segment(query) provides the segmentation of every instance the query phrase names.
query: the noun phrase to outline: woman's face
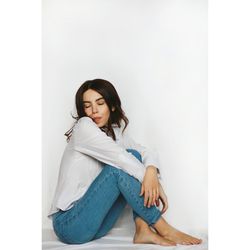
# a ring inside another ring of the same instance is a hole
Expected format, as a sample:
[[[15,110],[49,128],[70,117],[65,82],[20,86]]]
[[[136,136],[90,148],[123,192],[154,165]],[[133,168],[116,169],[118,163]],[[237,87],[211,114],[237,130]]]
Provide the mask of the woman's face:
[[[106,103],[104,98],[99,93],[94,90],[90,89],[86,90],[83,95],[83,100],[84,110],[87,116],[91,118],[97,125],[100,128],[106,125],[108,122],[110,115],[110,111],[108,106]]]

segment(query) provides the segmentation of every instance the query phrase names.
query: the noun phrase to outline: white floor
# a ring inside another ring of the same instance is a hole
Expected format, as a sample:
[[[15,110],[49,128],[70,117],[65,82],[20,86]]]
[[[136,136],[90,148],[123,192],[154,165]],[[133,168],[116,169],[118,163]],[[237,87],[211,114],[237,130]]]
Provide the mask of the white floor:
[[[157,245],[149,244],[133,244],[133,238],[135,230],[134,225],[132,218],[132,214],[131,209],[126,209],[122,215],[114,226],[114,227],[106,236],[88,243],[76,245],[71,245],[65,244],[59,241],[56,236],[52,229],[43,229],[43,235],[42,250],[58,250],[62,249],[65,250],[84,249],[100,250],[104,249],[113,250],[122,250],[139,249],[143,250],[156,249],[167,249],[171,250],[173,249],[177,250],[182,249],[207,250],[208,246],[207,234],[203,232],[185,231],[187,233],[193,235],[197,237],[202,238],[203,242],[199,245],[195,245],[187,246],[179,245],[172,247],[165,247]]]
[[[114,228],[110,233],[103,237],[97,240],[92,241],[88,243],[76,245],[68,245],[63,243],[59,241],[53,231],[48,229],[43,231],[43,250],[53,249],[54,250],[65,249],[69,250],[78,249],[94,249],[99,250],[103,249],[116,250],[120,249],[124,250],[135,249],[162,249],[166,247],[149,244],[133,244],[132,239],[133,241],[133,233],[135,232],[130,231],[126,228],[122,229]],[[207,235],[197,234],[194,235],[201,237],[203,239],[203,243],[199,245],[186,246],[178,245],[174,247],[167,247],[168,250],[177,249],[188,249],[203,250],[207,250]]]

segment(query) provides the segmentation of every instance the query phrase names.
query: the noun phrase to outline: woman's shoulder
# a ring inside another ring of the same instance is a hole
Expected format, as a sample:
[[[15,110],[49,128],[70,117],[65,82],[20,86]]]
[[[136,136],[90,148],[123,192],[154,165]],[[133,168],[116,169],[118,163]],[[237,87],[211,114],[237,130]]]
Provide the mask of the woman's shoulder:
[[[78,123],[86,123],[93,122],[93,121],[90,117],[86,116],[79,118],[77,122]]]
[[[75,124],[73,129],[74,133],[81,134],[87,135],[86,134],[96,133],[98,126],[96,124],[90,117],[84,116],[77,120]]]
[[[84,116],[77,120],[76,125],[81,126],[90,127],[88,126],[94,127],[98,127],[94,121],[89,117],[88,116]]]
[[[84,116],[77,120],[74,127],[74,132],[88,134],[99,132],[102,132],[100,128],[97,125],[90,117],[86,116]],[[123,133],[124,125],[123,127],[123,123],[120,127],[116,124],[112,124],[112,128],[113,128],[116,135],[116,136],[121,137],[127,136],[126,135],[126,133]]]
[[[78,120],[76,123],[76,125],[81,125],[81,126],[85,124],[88,125],[96,127],[98,127],[96,123],[89,117],[87,116],[83,116],[85,117],[82,117],[79,119]],[[118,131],[119,131],[123,130],[124,126],[123,123],[120,127],[116,124],[112,124],[112,128]]]

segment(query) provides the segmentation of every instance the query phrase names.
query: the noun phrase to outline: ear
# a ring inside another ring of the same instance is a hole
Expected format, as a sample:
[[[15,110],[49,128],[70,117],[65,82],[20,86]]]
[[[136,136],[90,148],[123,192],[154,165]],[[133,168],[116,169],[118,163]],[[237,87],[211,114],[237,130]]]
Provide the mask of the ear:
[[[115,107],[112,107],[111,111],[112,110],[113,113],[115,111]]]

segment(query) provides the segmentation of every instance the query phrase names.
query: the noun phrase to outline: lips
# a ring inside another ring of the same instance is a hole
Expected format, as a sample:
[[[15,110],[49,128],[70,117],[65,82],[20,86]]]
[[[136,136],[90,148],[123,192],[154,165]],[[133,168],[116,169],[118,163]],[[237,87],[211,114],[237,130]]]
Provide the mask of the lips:
[[[101,117],[95,117],[97,118],[93,118],[94,122],[99,122],[101,119]]]

